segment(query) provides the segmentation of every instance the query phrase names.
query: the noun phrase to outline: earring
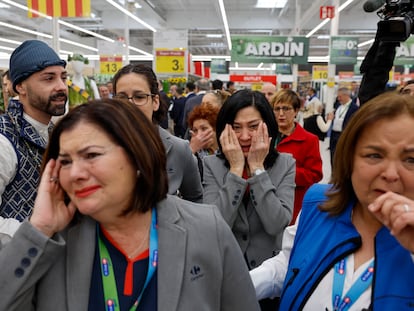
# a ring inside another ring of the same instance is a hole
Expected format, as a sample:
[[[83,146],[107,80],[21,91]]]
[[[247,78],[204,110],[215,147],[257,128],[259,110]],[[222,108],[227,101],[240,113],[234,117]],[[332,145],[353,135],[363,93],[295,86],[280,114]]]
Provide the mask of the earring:
[[[137,170],[136,173],[137,178],[139,178],[141,174],[140,170]]]

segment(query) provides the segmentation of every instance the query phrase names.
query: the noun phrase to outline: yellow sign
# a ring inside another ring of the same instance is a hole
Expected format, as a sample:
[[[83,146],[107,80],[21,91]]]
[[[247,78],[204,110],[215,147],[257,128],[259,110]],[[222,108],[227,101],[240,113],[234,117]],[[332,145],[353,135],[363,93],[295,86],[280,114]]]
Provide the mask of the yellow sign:
[[[155,70],[157,74],[163,73],[164,74],[178,74],[182,75],[185,74],[185,51],[178,49],[170,50],[160,49],[156,49],[155,66]]]
[[[122,55],[108,56],[110,55],[101,55],[100,58],[100,73],[103,74],[109,74],[114,75],[117,71],[121,69],[123,65],[122,62]]]
[[[328,77],[328,67],[326,66],[313,66],[312,73],[312,79],[315,80],[326,80]]]

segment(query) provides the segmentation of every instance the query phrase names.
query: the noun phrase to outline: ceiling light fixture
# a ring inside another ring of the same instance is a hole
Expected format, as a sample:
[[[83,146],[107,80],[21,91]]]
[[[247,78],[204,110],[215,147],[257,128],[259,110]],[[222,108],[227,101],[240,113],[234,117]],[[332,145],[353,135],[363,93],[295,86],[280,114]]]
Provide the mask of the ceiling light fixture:
[[[153,55],[142,50],[131,46],[128,47],[129,49],[130,50],[141,53],[147,56],[151,56],[152,57]]]
[[[311,37],[312,35],[325,25],[331,20],[327,18],[327,19],[324,20],[307,34],[306,37],[307,38]],[[338,12],[338,13],[342,11],[344,9],[355,0],[348,0],[340,6],[339,5]]]
[[[69,28],[71,28],[85,33],[95,37],[112,43],[116,41],[112,39],[94,32],[90,31],[72,24],[66,22],[61,20],[59,20],[59,24],[60,24]]]
[[[4,38],[0,38],[0,41],[3,42],[10,43],[14,44],[19,45],[23,42],[19,41],[17,41]]]
[[[369,45],[373,43],[375,39],[370,39],[372,40],[368,40],[364,42],[359,43],[358,46],[358,47],[362,47],[366,45]]]
[[[150,31],[156,32],[156,29],[136,16],[120,5],[114,1],[112,0],[106,0],[106,2],[107,2],[116,8],[123,13],[139,23],[148,29],[152,30]]]
[[[256,6],[254,7],[259,8],[276,8],[280,9],[285,7],[287,2],[287,0],[258,0]]]
[[[50,39],[52,39],[52,36],[50,35],[35,31],[31,30],[21,27],[12,25],[8,23],[0,22],[0,26],[2,26],[8,28],[14,29],[20,31],[32,34],[37,36],[44,37]]]
[[[100,39],[110,42],[114,42],[116,41],[110,38],[91,31],[84,29],[73,24],[68,23],[59,19],[58,23],[69,28],[70,28],[83,32]],[[26,6],[20,4],[10,0],[1,0],[4,2],[19,8],[26,11],[29,11],[37,13],[38,15],[47,19],[50,20],[53,18],[49,16],[35,10],[31,9],[30,9]],[[142,51],[133,47],[129,46],[128,48],[131,50],[136,49],[136,51]],[[140,53],[142,53],[146,55],[153,55],[143,51]]]
[[[226,36],[228,47],[228,48],[231,52],[232,49],[232,45],[229,28],[228,22],[225,9],[223,0],[218,0],[219,5],[222,18],[224,26]]]
[[[98,49],[96,48],[91,47],[87,45],[85,45],[80,43],[65,39],[61,38],[59,38],[59,41],[70,44],[89,50],[96,52],[98,52]]]
[[[221,38],[224,36],[221,34],[206,34],[206,37],[209,38]]]
[[[4,46],[0,46],[0,50],[1,49],[9,51],[14,51],[14,48],[12,48]]]

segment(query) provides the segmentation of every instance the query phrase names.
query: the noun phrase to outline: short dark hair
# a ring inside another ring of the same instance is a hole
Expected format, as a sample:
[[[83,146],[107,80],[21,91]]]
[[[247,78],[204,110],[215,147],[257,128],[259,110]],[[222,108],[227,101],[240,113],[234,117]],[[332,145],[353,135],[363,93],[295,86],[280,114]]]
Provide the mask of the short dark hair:
[[[143,76],[147,82],[150,89],[151,94],[158,96],[160,103],[158,111],[154,111],[152,118],[154,123],[158,124],[162,122],[165,118],[167,113],[168,107],[168,103],[163,103],[160,97],[160,93],[158,87],[158,81],[156,76],[154,72],[151,67],[141,64],[133,65],[135,64],[128,64],[120,69],[113,78],[113,91],[115,96],[117,93],[117,83],[120,78],[125,75],[132,73]]]
[[[223,86],[223,81],[222,81],[218,79],[214,80],[212,82],[212,89],[215,90],[222,90]]]
[[[135,168],[141,172],[136,181],[134,195],[131,199],[131,205],[123,214],[136,211],[144,213],[150,209],[158,202],[166,197],[168,190],[168,178],[166,170],[166,155],[164,147],[156,128],[147,118],[140,109],[130,102],[123,102],[113,99],[99,99],[78,106],[72,110],[57,123],[51,134],[48,146],[45,152],[43,159],[42,171],[49,160],[58,158],[60,146],[60,138],[63,132],[68,131],[72,129],[82,122],[86,122],[98,127],[116,144],[123,148]]]
[[[2,78],[6,77],[9,81],[10,79],[10,71],[8,70],[4,71],[2,74]]]
[[[230,87],[231,85],[232,87],[235,83],[232,81],[228,81],[226,85],[228,90]]]
[[[269,148],[269,152],[264,162],[265,169],[271,167],[274,163],[278,155],[278,153],[275,148],[277,136],[279,132],[276,120],[272,109],[264,95],[261,92],[249,90],[240,90],[231,96],[230,96],[220,109],[217,119],[216,128],[216,134],[219,150],[218,156],[225,159],[225,165],[229,168],[229,164],[222,151],[222,146],[220,142],[220,137],[227,123],[228,124],[233,125],[235,119],[237,114],[240,110],[251,106],[258,110],[264,123],[267,125],[269,135],[272,139]]]
[[[196,86],[195,86],[194,82],[189,81],[189,82],[186,83],[186,88],[187,86],[188,90],[192,92],[193,91],[194,91]]]

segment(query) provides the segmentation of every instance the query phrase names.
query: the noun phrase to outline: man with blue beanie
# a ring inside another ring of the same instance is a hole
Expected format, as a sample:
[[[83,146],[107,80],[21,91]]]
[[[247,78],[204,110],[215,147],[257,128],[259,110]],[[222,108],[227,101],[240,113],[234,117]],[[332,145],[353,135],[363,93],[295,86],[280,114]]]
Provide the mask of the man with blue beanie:
[[[51,116],[64,115],[68,92],[66,83],[67,73],[65,69],[66,62],[60,59],[56,52],[44,42],[37,40],[29,40],[24,42],[14,50],[10,58],[10,76],[14,90],[19,96],[19,100],[11,101],[7,113],[0,116],[0,229],[6,227],[12,230],[16,221],[12,220],[23,221],[31,214],[40,180],[40,168],[43,154],[48,141],[49,129],[51,129]],[[5,222],[11,224],[11,226],[5,226]],[[10,235],[14,232],[6,232]]]

